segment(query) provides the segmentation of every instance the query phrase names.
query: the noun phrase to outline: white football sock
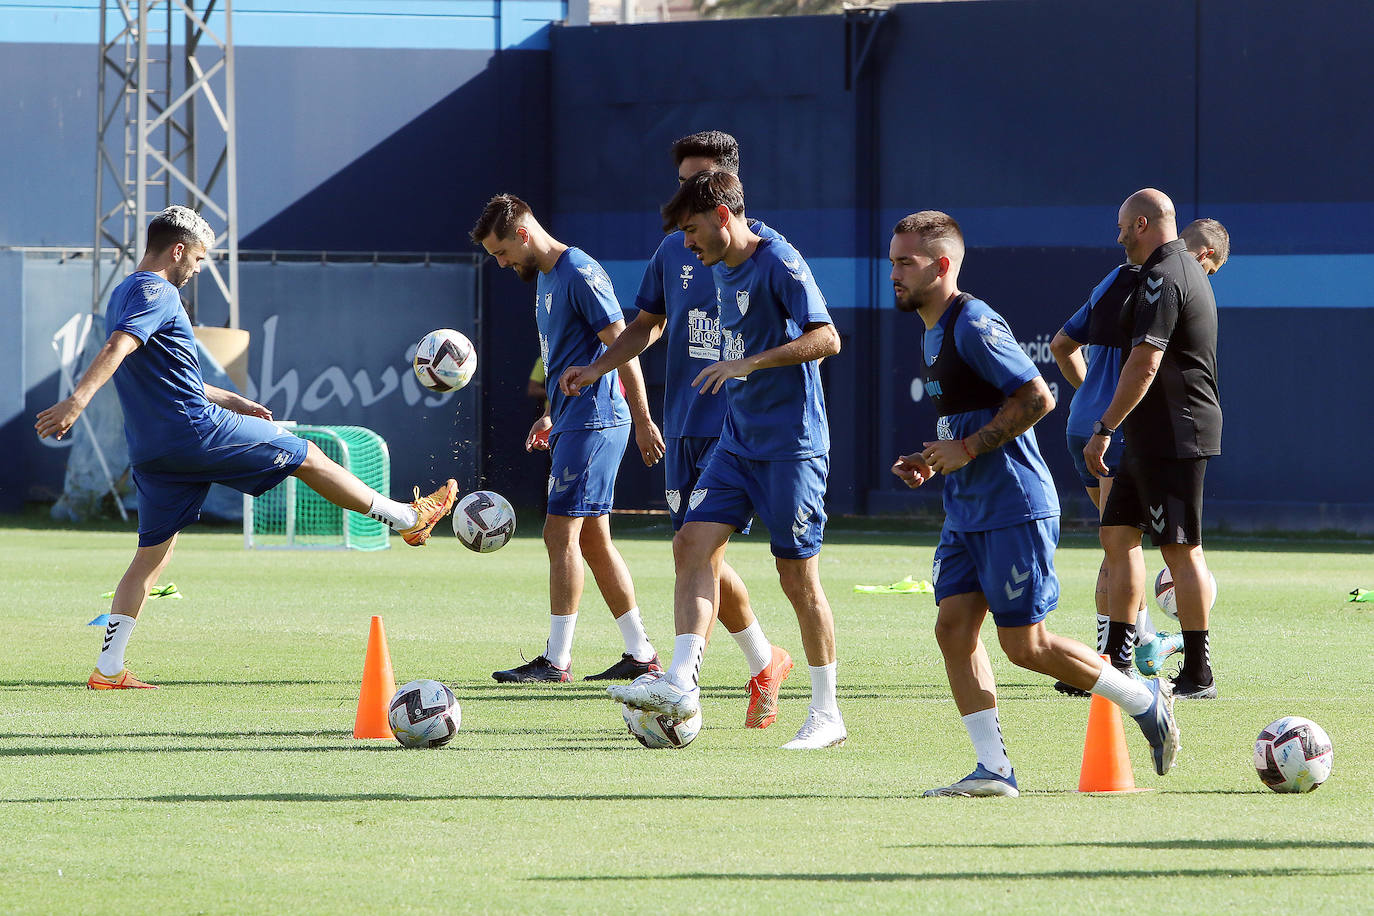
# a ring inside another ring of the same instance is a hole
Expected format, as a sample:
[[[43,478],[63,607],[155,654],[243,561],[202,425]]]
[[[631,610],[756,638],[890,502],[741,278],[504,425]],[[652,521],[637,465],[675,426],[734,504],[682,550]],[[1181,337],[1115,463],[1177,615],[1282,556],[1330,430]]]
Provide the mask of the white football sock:
[[[838,716],[839,712],[836,697],[836,663],[832,661],[829,665],[821,666],[808,666],[812,688],[812,699],[810,704],[812,708]]]
[[[125,668],[124,654],[127,644],[136,621],[135,617],[111,612],[104,637],[103,646],[95,667],[103,674],[110,677],[117,675]]]
[[[1139,715],[1148,710],[1153,700],[1153,694],[1145,684],[1115,669],[1111,664],[1104,662],[1099,677],[1091,689],[1092,693],[1106,697],[1131,716]]]
[[[1012,766],[1006,751],[996,706],[988,709],[979,711],[963,716],[962,720],[974,746],[978,763],[986,769],[1004,777],[1010,777],[1012,773]]]
[[[550,633],[546,646],[545,656],[554,666],[564,669],[569,668],[574,631],[578,614],[576,612],[566,615],[550,614]]]
[[[1097,633],[1097,655],[1105,655],[1110,621],[1110,617],[1102,614],[1096,615]]]
[[[739,646],[744,655],[752,677],[757,675],[772,662],[772,645],[765,636],[756,617],[749,626],[739,632],[731,634]]]
[[[1153,624],[1147,607],[1143,607],[1139,610],[1136,625],[1136,645],[1141,646],[1150,642],[1157,636],[1157,631]]]
[[[646,634],[639,609],[636,606],[615,620],[621,632],[625,647],[625,651],[637,661],[646,662],[654,658],[656,653]]]
[[[706,639],[698,635],[689,633],[675,636],[673,658],[667,676],[673,684],[683,690],[690,691],[699,685],[699,675]]]
[[[382,522],[395,530],[404,530],[412,527],[418,522],[418,514],[415,508],[409,504],[401,503],[379,494],[375,494],[368,514],[372,518]]]

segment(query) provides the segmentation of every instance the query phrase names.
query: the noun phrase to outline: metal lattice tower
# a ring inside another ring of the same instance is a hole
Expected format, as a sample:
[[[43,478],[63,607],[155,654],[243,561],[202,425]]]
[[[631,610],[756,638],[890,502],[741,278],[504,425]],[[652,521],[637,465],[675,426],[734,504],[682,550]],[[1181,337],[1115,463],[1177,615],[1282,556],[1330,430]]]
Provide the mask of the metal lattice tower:
[[[94,255],[92,309],[99,312],[113,285],[134,269],[145,246],[146,227],[152,214],[177,203],[201,212],[218,231],[214,255],[203,264],[228,305],[229,327],[238,328],[238,249],[234,59],[232,35],[232,0],[222,0],[222,13],[216,15],[217,0],[203,0],[200,12],[196,0],[101,0]],[[101,248],[114,249],[114,269],[102,277]],[[195,318],[198,290],[195,281],[187,287],[191,316]],[[197,119],[197,101],[207,105],[213,117]],[[173,40],[177,27],[182,27],[181,41]]]

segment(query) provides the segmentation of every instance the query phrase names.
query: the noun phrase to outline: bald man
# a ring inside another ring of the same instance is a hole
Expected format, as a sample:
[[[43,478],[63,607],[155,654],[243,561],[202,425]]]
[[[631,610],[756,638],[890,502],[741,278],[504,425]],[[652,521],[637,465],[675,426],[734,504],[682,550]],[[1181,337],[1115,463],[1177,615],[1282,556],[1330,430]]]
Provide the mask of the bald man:
[[[1141,535],[1147,530],[1173,577],[1184,646],[1184,664],[1174,680],[1174,695],[1183,699],[1210,699],[1219,695],[1210,662],[1209,615],[1214,591],[1202,548],[1203,483],[1208,459],[1219,454],[1222,419],[1216,378],[1217,310],[1205,269],[1178,236],[1174,206],[1166,194],[1150,187],[1130,195],[1118,210],[1119,241],[1131,263],[1141,264],[1140,279],[1122,310],[1120,323],[1129,348],[1112,400],[1096,422],[1083,454],[1089,470],[1103,478],[1110,472],[1103,459],[1115,430],[1125,430],[1125,447],[1118,472],[1102,509],[1100,537],[1106,556],[1109,625],[1106,654],[1113,658],[1121,653],[1143,597],[1146,578]]]

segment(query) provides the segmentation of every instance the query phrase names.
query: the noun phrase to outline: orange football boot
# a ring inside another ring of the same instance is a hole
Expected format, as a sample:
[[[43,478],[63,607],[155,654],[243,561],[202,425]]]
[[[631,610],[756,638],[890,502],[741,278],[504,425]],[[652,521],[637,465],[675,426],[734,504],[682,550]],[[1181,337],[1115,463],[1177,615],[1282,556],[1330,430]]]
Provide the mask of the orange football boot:
[[[789,654],[782,647],[772,646],[772,662],[757,675],[750,678],[748,685],[749,701],[744,724],[748,728],[766,728],[776,720],[778,702],[778,692],[782,683],[789,676],[794,664]]]
[[[451,511],[457,494],[457,485],[455,479],[449,479],[444,486],[428,496],[421,497],[417,486],[414,491],[416,497],[411,504],[417,511],[417,521],[414,526],[399,532],[409,546],[422,546],[429,539],[433,526]]]
[[[87,688],[95,690],[142,689],[158,689],[156,685],[149,684],[138,679],[126,668],[114,676],[107,676],[103,674],[96,667],[88,679]]]

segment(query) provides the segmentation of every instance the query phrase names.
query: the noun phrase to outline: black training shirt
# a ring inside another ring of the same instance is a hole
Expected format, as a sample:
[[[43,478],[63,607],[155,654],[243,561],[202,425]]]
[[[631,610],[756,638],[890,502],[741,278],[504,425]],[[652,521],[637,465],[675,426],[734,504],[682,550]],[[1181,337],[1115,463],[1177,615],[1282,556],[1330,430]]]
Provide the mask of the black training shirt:
[[[1184,241],[1179,238],[1158,247],[1141,267],[1140,281],[1121,311],[1121,328],[1132,349],[1143,342],[1164,351],[1158,373],[1138,406],[1127,416],[1124,426],[1128,449],[1138,455],[1178,458],[1194,458],[1220,455],[1222,419],[1217,382],[1217,311],[1212,289],[1203,269],[1187,250]]]

